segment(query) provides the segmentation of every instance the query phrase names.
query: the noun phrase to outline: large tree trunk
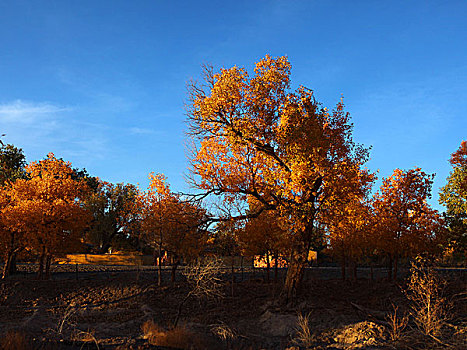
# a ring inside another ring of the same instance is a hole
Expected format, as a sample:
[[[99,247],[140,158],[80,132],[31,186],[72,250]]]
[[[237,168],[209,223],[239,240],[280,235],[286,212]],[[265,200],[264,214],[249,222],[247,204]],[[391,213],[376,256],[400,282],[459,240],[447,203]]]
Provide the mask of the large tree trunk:
[[[108,253],[109,250],[112,245],[112,241],[119,233],[120,227],[116,226],[114,226],[112,231],[110,235],[106,237],[104,237],[102,246],[101,247],[98,252],[100,254],[104,254]]]
[[[10,268],[13,255],[11,251],[8,251],[5,257],[3,271],[2,275],[2,279],[3,279],[7,278],[10,274]]]
[[[308,247],[302,242],[297,242],[292,249],[290,260],[288,266],[286,278],[283,290],[281,294],[281,298],[286,302],[293,300],[296,296],[303,278],[304,274],[308,261]]]
[[[16,257],[17,249],[13,248],[15,247],[15,234],[12,232],[10,232],[10,241],[9,248],[6,253],[4,264],[4,267],[2,275],[2,280],[10,275],[17,273],[16,272]]]
[[[13,275],[18,273],[17,266],[17,256],[18,250],[14,250],[12,254],[8,273],[9,275]]]

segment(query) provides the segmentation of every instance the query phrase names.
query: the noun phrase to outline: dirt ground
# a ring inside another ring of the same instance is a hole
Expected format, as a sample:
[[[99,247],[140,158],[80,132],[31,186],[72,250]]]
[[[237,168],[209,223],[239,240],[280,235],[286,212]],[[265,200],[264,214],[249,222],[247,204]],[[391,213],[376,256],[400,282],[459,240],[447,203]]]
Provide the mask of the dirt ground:
[[[452,279],[446,291],[451,303],[450,323],[456,336],[455,341],[444,345],[442,340],[408,337],[391,340],[387,317],[393,310],[393,305],[397,305],[400,312],[408,312],[409,306],[400,285],[382,280],[372,281],[363,279],[351,282],[334,279],[318,279],[309,277],[299,297],[293,304],[282,305],[278,301],[281,283],[267,282],[261,276],[249,274],[232,286],[230,278],[225,278],[222,297],[207,299],[190,297],[181,308],[181,328],[188,330],[188,338],[195,336],[204,339],[203,348],[216,349],[393,349],[401,348],[412,349],[437,348],[463,348],[462,340],[467,322],[467,300],[465,278]],[[182,279],[171,285],[166,275],[163,287],[156,287],[154,271],[117,271],[97,272],[76,274],[70,273],[56,273],[51,281],[37,281],[32,274],[25,274],[0,282],[0,336],[14,332],[27,340],[26,348],[47,349],[142,349],[163,348],[151,345],[147,330],[143,333],[142,326],[147,321],[151,321],[162,330],[169,330],[175,319],[178,307],[191,289]],[[309,333],[305,342],[299,326],[300,316],[308,316]],[[188,339],[185,345],[177,346],[184,348],[197,348]],[[409,323],[405,332],[409,334],[414,326]]]

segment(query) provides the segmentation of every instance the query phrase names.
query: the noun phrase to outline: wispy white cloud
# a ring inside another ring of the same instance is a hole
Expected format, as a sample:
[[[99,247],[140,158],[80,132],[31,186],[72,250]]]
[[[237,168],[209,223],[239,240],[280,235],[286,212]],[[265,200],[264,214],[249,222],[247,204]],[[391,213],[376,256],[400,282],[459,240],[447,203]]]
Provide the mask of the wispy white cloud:
[[[80,119],[83,112],[80,108],[60,105],[48,102],[33,102],[22,100],[16,100],[0,104],[0,133],[5,134],[4,142],[11,143],[24,149],[28,160],[34,160],[42,158],[49,152],[54,152],[59,156],[71,161],[85,164],[89,162],[101,160],[105,155],[108,148],[105,133],[105,127],[95,123],[90,123]]]
[[[4,123],[17,123],[26,124],[33,123],[41,119],[48,119],[58,113],[70,111],[72,108],[59,106],[45,102],[37,103],[20,100],[16,100],[11,102],[0,104],[0,121]]]
[[[131,127],[130,130],[129,130],[132,135],[144,135],[153,134],[156,132],[152,129],[146,128],[135,127]]]

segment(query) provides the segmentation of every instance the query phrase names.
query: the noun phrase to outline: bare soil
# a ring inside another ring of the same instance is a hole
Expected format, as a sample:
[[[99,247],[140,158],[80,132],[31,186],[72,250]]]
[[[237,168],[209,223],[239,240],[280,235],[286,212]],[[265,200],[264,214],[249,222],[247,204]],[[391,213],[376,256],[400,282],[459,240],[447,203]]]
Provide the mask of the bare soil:
[[[410,337],[396,341],[389,341],[389,329],[384,316],[392,312],[394,304],[407,313],[410,308],[399,284],[382,280],[374,281],[366,280],[348,281],[308,278],[300,296],[293,304],[284,305],[277,302],[281,285],[273,281],[267,282],[250,274],[244,276],[244,280],[234,283],[233,288],[229,276],[225,280],[224,297],[208,300],[189,298],[182,308],[181,322],[183,327],[205,339],[206,348],[215,349],[390,349],[404,348],[413,349],[444,347],[441,341],[418,339],[418,344]],[[156,287],[154,271],[114,271],[94,272],[76,275],[70,272],[56,273],[51,281],[37,281],[32,274],[24,274],[0,282],[0,339],[13,331],[23,335],[31,348],[41,349],[149,349],[162,347],[153,346],[143,334],[142,326],[148,319],[164,329],[170,329],[181,302],[189,292],[189,286],[181,279],[172,285],[165,276],[165,286]],[[466,279],[453,279],[447,291],[453,303],[450,325],[456,327],[457,337],[467,324]],[[308,316],[311,333],[306,346],[299,339],[297,324],[299,314]]]

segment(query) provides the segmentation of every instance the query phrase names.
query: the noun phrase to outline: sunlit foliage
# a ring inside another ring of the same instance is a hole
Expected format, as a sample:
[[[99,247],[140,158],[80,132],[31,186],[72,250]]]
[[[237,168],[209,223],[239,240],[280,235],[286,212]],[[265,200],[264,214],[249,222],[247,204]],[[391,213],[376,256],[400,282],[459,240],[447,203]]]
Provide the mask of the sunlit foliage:
[[[26,166],[26,170],[28,179],[19,179],[6,188],[3,197],[8,199],[8,203],[2,211],[2,220],[5,226],[16,233],[27,246],[39,255],[39,277],[43,277],[44,266],[47,274],[51,261],[53,257],[73,250],[80,242],[83,230],[88,225],[89,219],[88,213],[82,206],[81,199],[85,197],[88,189],[84,181],[75,181],[71,164],[57,158],[50,152],[44,160],[33,162]]]
[[[373,204],[376,217],[375,233],[377,237],[376,248],[388,256],[390,266],[389,273],[391,273],[393,262],[395,264],[394,278],[397,274],[397,264],[400,258],[414,256],[420,253],[429,251],[433,249],[437,238],[443,236],[444,223],[439,213],[427,204],[427,199],[431,197],[431,189],[434,176],[423,172],[419,167],[405,171],[395,168],[393,175],[384,179],[380,189],[375,195]]]
[[[352,141],[352,129],[349,114],[345,112],[343,102],[339,102],[333,112],[323,107],[317,102],[311,90],[302,87],[290,92],[290,74],[291,66],[286,57],[272,58],[267,56],[257,63],[251,77],[245,69],[237,67],[222,69],[218,72],[206,66],[204,85],[193,83],[190,88],[189,125],[193,140],[191,164],[192,185],[206,193],[221,194],[226,202],[254,198],[259,204],[257,211],[238,215],[245,217],[258,216],[261,212],[274,210],[286,227],[292,245],[290,261],[284,294],[289,298],[294,295],[302,278],[313,239],[315,223],[337,201],[344,201],[362,191],[373,178],[369,172],[362,168],[368,157],[368,150]]]

